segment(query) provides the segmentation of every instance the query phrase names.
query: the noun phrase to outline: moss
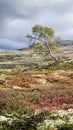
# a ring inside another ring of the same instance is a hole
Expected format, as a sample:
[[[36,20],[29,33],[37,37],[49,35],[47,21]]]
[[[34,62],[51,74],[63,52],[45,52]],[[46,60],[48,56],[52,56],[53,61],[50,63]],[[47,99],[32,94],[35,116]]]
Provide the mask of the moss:
[[[59,70],[57,69],[64,70],[73,70],[73,62],[71,61],[72,62],[67,62],[61,61],[63,62],[59,62],[53,63],[50,65],[48,67],[49,70]]]

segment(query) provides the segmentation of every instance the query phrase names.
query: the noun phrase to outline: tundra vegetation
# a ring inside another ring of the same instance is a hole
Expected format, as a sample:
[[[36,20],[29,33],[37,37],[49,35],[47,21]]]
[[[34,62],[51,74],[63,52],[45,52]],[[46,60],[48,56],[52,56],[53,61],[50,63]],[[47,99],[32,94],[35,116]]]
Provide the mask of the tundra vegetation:
[[[55,43],[53,37],[54,32],[51,28],[39,26],[39,25],[33,27],[33,35],[27,37],[31,38],[32,42],[31,46],[26,50],[20,51],[1,51],[0,54],[1,61],[0,62],[0,130],[73,130],[73,55],[69,54],[68,48],[63,52],[67,54],[62,57],[62,60],[57,60],[63,53],[59,52],[60,47],[57,53],[56,51],[55,54],[53,51]],[[51,49],[53,56],[51,55],[49,49]],[[34,38],[36,40],[33,42]],[[47,47],[47,43],[48,45],[50,47]],[[58,52],[61,54],[59,56]]]

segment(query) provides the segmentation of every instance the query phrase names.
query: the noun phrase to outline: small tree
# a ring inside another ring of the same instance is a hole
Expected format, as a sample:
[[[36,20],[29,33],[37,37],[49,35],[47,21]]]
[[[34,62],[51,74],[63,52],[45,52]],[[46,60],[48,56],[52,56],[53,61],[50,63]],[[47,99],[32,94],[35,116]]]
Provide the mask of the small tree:
[[[52,51],[56,46],[56,42],[54,42],[54,30],[53,29],[46,26],[39,25],[35,25],[32,29],[32,34],[31,35],[27,34],[27,38],[29,38],[32,42],[32,47],[35,43],[35,47],[39,48],[43,48],[48,52],[45,54],[49,54],[54,61],[56,62],[57,60],[55,56],[54,57]]]

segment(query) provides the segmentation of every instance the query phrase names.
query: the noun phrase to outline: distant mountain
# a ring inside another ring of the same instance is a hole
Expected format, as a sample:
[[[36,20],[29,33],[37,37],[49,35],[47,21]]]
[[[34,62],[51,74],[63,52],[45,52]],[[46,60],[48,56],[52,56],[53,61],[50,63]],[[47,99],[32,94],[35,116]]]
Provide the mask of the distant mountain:
[[[23,51],[28,51],[29,49],[29,47],[24,48],[26,47],[18,49],[17,50],[21,51],[25,50]]]
[[[59,43],[60,47],[69,46],[73,46],[73,40],[61,40]]]
[[[61,40],[58,44],[59,47],[62,47],[73,46],[73,40]],[[31,47],[27,46],[29,47],[26,47],[18,49],[16,50],[23,51],[27,51],[31,50]],[[32,48],[32,50],[33,50],[33,49]],[[34,50],[35,50],[35,49],[34,48]]]

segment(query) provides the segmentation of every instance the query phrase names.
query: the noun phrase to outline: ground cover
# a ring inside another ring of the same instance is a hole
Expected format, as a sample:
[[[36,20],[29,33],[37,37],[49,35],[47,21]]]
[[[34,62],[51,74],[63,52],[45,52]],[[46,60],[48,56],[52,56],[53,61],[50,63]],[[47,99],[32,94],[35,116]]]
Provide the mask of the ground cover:
[[[53,130],[57,129],[60,130],[72,130],[73,128],[73,66],[72,62],[61,62],[47,66],[47,68],[39,68],[35,70],[30,70],[26,71],[22,68],[21,67],[17,67],[13,70],[8,71],[6,70],[1,70],[0,73],[0,130],[14,130],[12,129],[19,130]],[[60,111],[60,115],[59,113]]]

